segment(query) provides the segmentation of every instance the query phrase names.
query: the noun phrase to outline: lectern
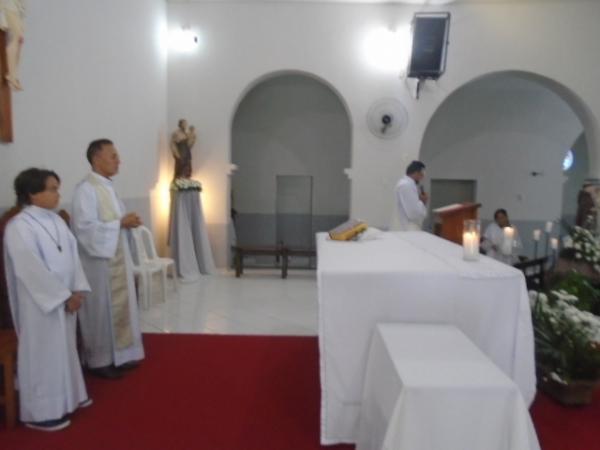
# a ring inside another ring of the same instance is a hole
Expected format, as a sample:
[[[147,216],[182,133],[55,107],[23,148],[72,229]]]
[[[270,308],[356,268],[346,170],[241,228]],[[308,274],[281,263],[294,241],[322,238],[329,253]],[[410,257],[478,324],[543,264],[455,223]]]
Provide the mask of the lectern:
[[[457,203],[433,210],[435,217],[434,231],[436,235],[461,245],[462,243],[463,225],[465,220],[473,219],[477,219],[478,213],[478,209],[482,205],[478,203]]]

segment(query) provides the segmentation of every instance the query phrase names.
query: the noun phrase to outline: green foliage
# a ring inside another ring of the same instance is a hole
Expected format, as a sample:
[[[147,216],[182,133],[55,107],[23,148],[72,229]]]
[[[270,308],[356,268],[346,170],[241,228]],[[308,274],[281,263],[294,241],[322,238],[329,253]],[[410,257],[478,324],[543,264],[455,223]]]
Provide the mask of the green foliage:
[[[578,298],[576,305],[579,310],[591,312],[596,315],[600,315],[600,290],[594,286],[586,276],[574,270],[572,270],[559,280],[552,285],[552,290],[560,291],[564,291]]]
[[[532,297],[533,307],[532,313],[536,348],[536,359],[538,367],[543,373],[566,384],[574,380],[596,380],[600,374],[600,351],[597,345],[597,340],[600,334],[600,319],[587,312],[579,311],[573,304],[578,302],[577,298],[564,292],[553,291],[549,297],[544,294],[534,293]]]

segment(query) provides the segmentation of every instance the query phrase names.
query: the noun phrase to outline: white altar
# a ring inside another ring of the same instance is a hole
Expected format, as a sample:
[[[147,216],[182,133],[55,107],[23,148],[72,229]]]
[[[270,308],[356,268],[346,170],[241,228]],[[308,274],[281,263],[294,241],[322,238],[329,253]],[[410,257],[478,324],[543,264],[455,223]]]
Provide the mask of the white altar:
[[[321,443],[326,444],[355,442],[368,350],[376,324],[400,322],[452,324],[456,326],[508,376],[517,384],[527,404],[533,401],[536,386],[533,332],[528,298],[524,277],[520,271],[484,256],[477,262],[464,262],[462,247],[425,232],[406,232],[402,233],[383,233],[375,240],[351,242],[331,241],[324,232],[317,235],[321,398]]]

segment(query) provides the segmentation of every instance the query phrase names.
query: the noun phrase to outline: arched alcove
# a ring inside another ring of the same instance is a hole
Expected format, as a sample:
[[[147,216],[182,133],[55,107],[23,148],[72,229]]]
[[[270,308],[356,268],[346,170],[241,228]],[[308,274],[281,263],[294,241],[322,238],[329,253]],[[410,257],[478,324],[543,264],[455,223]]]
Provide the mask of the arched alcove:
[[[314,232],[328,229],[348,218],[350,205],[350,185],[344,169],[350,167],[351,147],[351,122],[345,103],[333,87],[317,77],[303,72],[286,72],[269,73],[252,83],[241,97],[232,120],[231,135],[231,161],[236,167],[231,179],[231,204],[236,213],[236,231],[238,242],[245,245],[274,245],[281,240],[288,245],[307,247],[314,245]]]
[[[527,72],[505,71],[486,75],[466,83],[448,96],[435,112],[428,124],[422,140],[420,157],[427,165],[433,207],[462,200],[474,200],[482,203],[480,216],[484,222],[491,220],[495,209],[506,208],[512,220],[520,230],[527,254],[531,245],[531,231],[549,220],[561,221],[572,216],[571,210],[576,197],[563,199],[563,192],[570,196],[574,186],[565,187],[570,178],[563,170],[564,157],[577,141],[579,166],[577,174],[571,177],[570,184],[575,183],[589,171],[593,156],[588,154],[585,142],[585,125],[589,120],[587,107],[572,91],[551,79]]]

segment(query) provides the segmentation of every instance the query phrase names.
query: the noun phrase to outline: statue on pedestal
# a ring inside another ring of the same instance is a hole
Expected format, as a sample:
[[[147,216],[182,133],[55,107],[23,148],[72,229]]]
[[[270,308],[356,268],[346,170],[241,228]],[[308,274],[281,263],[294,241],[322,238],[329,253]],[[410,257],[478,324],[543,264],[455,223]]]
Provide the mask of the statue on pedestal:
[[[0,0],[0,29],[6,31],[7,35],[6,51],[7,61],[7,71],[5,78],[12,89],[17,90],[23,90],[18,75],[18,67],[20,59],[20,54],[24,39],[24,21],[25,9],[24,0]]]
[[[600,180],[596,179],[586,179],[583,184],[582,188],[579,192],[577,201],[578,205],[576,217],[576,225],[589,230],[597,234],[600,223],[598,216],[600,211]]]
[[[178,129],[171,135],[170,148],[175,161],[174,179],[181,178],[191,178],[192,173],[191,156],[191,149],[196,141],[195,126],[188,126],[186,119],[180,119],[178,122]]]

